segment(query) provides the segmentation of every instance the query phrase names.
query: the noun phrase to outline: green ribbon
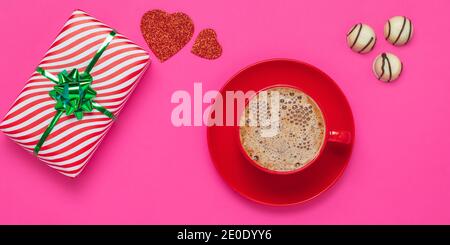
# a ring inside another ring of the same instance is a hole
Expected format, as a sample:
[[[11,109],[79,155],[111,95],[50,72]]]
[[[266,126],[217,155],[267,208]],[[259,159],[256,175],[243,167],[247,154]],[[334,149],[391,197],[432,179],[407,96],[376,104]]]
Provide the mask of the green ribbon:
[[[34,154],[37,155],[49,134],[50,134],[57,122],[64,113],[68,116],[73,115],[80,121],[83,117],[84,113],[91,112],[95,109],[101,112],[109,118],[114,119],[114,115],[104,107],[93,101],[97,93],[91,86],[93,79],[90,73],[94,66],[116,34],[116,31],[111,31],[86,68],[84,72],[80,73],[78,69],[74,69],[69,73],[65,70],[62,71],[56,76],[46,71],[40,67],[37,67],[36,71],[56,84],[48,94],[56,101],[55,109],[57,112],[38,142],[34,149]]]

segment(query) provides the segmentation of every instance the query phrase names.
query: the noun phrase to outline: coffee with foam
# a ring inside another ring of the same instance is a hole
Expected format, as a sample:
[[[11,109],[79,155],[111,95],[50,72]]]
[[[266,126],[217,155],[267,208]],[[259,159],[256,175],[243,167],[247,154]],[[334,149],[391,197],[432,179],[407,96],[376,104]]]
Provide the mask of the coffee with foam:
[[[301,91],[290,87],[275,87],[265,90],[267,100],[261,100],[259,95],[251,98],[240,118],[240,140],[243,148],[251,159],[264,168],[275,171],[291,171],[296,170],[305,166],[314,159],[320,151],[325,137],[325,123],[323,115],[318,106],[310,97]],[[276,134],[269,136],[263,134],[263,131],[276,125]],[[280,102],[274,106],[273,101]],[[273,113],[277,113],[274,118]]]

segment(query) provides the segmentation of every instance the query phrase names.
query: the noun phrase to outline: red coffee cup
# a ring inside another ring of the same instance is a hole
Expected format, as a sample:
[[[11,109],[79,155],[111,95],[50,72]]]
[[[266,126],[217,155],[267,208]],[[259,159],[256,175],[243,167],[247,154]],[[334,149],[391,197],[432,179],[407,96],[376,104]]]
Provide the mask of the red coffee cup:
[[[310,97],[320,111],[323,117],[324,123],[325,133],[323,141],[319,149],[314,158],[310,160],[302,166],[294,170],[286,171],[278,171],[269,169],[262,166],[249,156],[247,152],[244,148],[241,141],[240,132],[241,127],[238,124],[236,127],[236,132],[238,144],[241,152],[247,160],[247,161],[258,169],[267,173],[271,174],[280,175],[284,175],[297,173],[304,170],[308,167],[313,165],[320,157],[323,153],[326,147],[329,143],[346,144],[351,143],[352,135],[349,131],[345,131],[332,129],[328,127],[327,119],[327,115],[323,111],[319,102],[310,95],[306,93],[297,87],[291,85],[277,84],[262,89],[256,92],[252,97],[247,100],[245,104],[245,109],[253,97],[264,91],[271,89],[280,87],[291,88],[299,91],[305,94]],[[243,112],[239,112],[238,119],[239,120]]]

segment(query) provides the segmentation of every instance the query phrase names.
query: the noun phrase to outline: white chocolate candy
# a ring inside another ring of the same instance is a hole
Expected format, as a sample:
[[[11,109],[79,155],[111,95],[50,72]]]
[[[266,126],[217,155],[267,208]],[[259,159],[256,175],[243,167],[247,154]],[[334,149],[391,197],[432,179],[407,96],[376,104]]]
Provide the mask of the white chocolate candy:
[[[375,58],[373,65],[373,71],[378,80],[380,80],[386,82],[390,82],[396,80],[400,75],[403,69],[403,65],[399,58],[393,54],[389,53],[383,53],[381,54]]]
[[[404,16],[397,16],[390,18],[384,27],[384,35],[386,40],[392,44],[396,46],[400,46],[404,45],[408,43],[412,37],[413,33],[413,27],[412,23],[410,19]]]
[[[371,51],[374,47],[376,42],[376,36],[374,31],[371,27],[367,25],[362,23],[358,23],[353,26],[347,34],[347,43],[350,48],[355,52],[360,53],[367,53]]]

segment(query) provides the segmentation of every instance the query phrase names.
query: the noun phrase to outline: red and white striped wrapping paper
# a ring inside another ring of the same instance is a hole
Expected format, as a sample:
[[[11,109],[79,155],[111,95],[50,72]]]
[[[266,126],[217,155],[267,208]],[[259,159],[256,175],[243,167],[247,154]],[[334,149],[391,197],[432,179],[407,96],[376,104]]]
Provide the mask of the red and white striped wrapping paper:
[[[95,109],[89,113],[85,113],[83,119],[78,120],[73,116],[62,116],[43,145],[37,157],[64,175],[75,177],[81,172],[112,125],[114,121]],[[117,34],[96,64],[91,72],[93,79],[92,88],[98,93],[94,101],[105,107],[117,117],[122,108],[136,86],[139,79],[146,69],[149,62],[149,56],[147,52],[122,35]],[[10,138],[28,151],[31,152],[56,113],[55,102],[48,94],[55,84],[35,71],[0,124],[0,129]],[[81,10],[75,10],[63,28],[40,63],[39,66],[55,75],[65,69],[69,72],[74,68],[78,68],[82,72],[112,29]]]

